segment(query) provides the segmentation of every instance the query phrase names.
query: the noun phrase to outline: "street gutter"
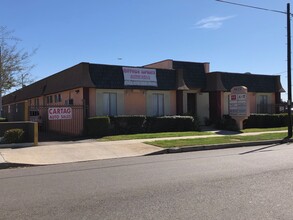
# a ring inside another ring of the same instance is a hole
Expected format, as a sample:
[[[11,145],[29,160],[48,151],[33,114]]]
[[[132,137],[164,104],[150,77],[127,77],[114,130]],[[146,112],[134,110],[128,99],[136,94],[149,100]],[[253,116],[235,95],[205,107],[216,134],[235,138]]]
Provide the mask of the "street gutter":
[[[252,142],[245,142],[233,143],[223,144],[205,145],[191,146],[177,147],[173,147],[165,149],[161,151],[155,152],[147,155],[156,155],[170,153],[179,153],[197,151],[214,150],[230,148],[247,147],[253,146],[270,145],[275,145],[287,143],[292,143],[293,141],[292,139],[279,139],[277,140],[260,141]]]
[[[153,155],[157,155],[171,153],[179,153],[197,151],[213,150],[230,148],[247,147],[253,146],[270,145],[277,145],[287,143],[292,143],[293,141],[292,139],[278,139],[276,140],[260,141],[246,142],[230,143],[222,144],[206,145],[192,146],[176,147],[163,149],[149,154],[143,155],[146,156]],[[23,167],[40,166],[38,165],[31,164],[15,163],[8,163],[0,153],[0,169],[14,168]],[[3,148],[17,148],[22,147],[18,145],[13,144],[15,145],[6,145],[5,147],[2,145]],[[23,147],[27,147],[28,146],[21,146]],[[32,143],[28,144],[29,145]]]

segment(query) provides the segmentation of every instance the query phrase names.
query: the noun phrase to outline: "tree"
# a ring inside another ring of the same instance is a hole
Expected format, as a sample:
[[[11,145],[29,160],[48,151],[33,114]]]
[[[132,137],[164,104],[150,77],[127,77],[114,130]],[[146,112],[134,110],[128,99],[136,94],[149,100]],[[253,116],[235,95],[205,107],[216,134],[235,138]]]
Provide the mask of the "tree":
[[[30,70],[35,66],[30,64],[30,60],[31,56],[35,53],[35,49],[32,53],[27,52],[22,49],[18,49],[18,45],[19,39],[13,36],[13,31],[8,30],[6,26],[0,26],[0,118],[2,115],[2,95],[4,94],[9,90],[16,87],[23,87],[25,83],[32,83],[31,77]]]

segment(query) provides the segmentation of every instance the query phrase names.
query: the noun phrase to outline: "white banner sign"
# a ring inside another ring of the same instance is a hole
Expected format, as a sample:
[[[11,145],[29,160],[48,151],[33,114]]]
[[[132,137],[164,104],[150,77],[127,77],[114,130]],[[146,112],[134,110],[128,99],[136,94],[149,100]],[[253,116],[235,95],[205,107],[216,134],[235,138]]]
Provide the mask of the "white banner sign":
[[[72,119],[72,108],[70,107],[51,107],[53,108],[48,108],[48,119],[51,120],[61,120]]]
[[[123,68],[124,80],[124,85],[128,85],[130,86],[134,85],[141,86],[153,86],[157,87],[157,83],[156,70],[154,69],[135,68],[126,67],[121,67]]]

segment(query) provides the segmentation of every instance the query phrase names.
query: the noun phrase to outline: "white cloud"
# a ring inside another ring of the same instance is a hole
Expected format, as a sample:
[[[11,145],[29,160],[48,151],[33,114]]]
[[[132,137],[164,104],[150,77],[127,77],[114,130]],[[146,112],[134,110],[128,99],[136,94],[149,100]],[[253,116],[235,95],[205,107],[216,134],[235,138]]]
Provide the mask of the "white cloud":
[[[223,22],[236,16],[229,16],[223,17],[211,16],[206,18],[205,18],[197,22],[195,25],[196,28],[207,29],[220,29],[223,24]]]

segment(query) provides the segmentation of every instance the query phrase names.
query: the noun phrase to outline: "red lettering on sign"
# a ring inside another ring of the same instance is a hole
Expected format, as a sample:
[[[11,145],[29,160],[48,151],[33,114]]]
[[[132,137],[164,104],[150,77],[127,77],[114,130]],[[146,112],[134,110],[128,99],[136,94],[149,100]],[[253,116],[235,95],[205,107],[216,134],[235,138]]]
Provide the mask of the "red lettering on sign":
[[[72,119],[72,108],[70,107],[52,107],[54,108],[49,108],[48,111],[48,119],[51,120],[55,120],[68,119]]]

